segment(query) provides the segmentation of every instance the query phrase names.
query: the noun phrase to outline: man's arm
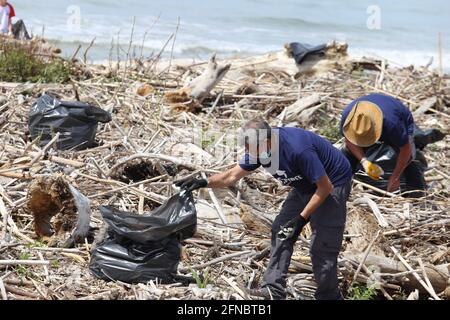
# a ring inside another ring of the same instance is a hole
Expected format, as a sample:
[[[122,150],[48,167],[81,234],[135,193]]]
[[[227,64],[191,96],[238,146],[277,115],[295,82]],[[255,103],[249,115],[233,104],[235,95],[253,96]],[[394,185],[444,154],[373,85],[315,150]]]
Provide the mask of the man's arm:
[[[345,145],[359,162],[365,157],[364,152],[362,148],[355,145],[345,138]]]
[[[387,191],[390,192],[396,191],[399,187],[400,183],[400,177],[403,172],[408,165],[410,161],[411,157],[411,151],[412,151],[410,142],[404,145],[405,146],[400,147],[400,149],[396,165],[388,183]]]
[[[310,215],[314,213],[325,200],[332,191],[333,190],[333,186],[327,175],[322,176],[316,183],[317,188],[315,192],[301,213],[300,212],[301,216],[307,220],[310,216]]]
[[[251,171],[247,171],[243,169],[238,165],[237,165],[232,168],[222,173],[217,174],[213,175],[208,178],[208,187],[213,188],[222,188],[234,185],[238,181],[242,178],[252,173]]]
[[[301,213],[282,226],[280,231],[278,233],[278,238],[283,241],[292,238],[295,234],[299,234],[303,228],[308,222],[310,217],[319,207],[325,200],[333,190],[333,186],[330,181],[326,174],[316,182],[317,187],[316,191],[311,198]]]

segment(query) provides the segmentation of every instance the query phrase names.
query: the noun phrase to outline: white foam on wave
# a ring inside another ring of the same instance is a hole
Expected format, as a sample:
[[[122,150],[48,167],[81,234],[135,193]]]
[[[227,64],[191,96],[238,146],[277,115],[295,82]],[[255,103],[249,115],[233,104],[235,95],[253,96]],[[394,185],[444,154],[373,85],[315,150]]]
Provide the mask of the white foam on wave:
[[[406,67],[410,65],[419,66],[425,66],[431,62],[430,68],[434,69],[437,68],[439,63],[438,58],[438,51],[434,52],[419,50],[394,50],[374,48],[351,48],[350,46],[349,51],[350,56],[359,57],[365,56],[385,59],[394,66]],[[450,71],[450,64],[447,63],[450,61],[450,53],[443,52],[442,56],[443,68],[446,72]]]

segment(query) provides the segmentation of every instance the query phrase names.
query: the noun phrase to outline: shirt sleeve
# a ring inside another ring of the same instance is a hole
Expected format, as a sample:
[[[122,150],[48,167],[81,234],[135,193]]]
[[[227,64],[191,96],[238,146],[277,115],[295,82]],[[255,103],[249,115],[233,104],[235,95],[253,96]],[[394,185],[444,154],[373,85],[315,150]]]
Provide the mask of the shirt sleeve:
[[[303,175],[309,182],[314,184],[318,182],[320,179],[326,175],[325,169],[321,161],[314,150],[310,149],[307,149],[300,153],[297,157],[299,168],[300,171]]]
[[[402,147],[408,143],[409,143],[408,129],[404,123],[394,124],[390,123],[387,128],[383,128],[383,135],[386,135],[391,143],[393,147],[397,147],[398,148]]]
[[[261,165],[261,164],[258,160],[253,157],[251,157],[247,152],[241,159],[238,164],[243,170],[248,171],[253,171],[260,167]]]
[[[8,3],[8,4],[10,11],[10,18],[16,17],[15,16],[15,12],[13,6]]]

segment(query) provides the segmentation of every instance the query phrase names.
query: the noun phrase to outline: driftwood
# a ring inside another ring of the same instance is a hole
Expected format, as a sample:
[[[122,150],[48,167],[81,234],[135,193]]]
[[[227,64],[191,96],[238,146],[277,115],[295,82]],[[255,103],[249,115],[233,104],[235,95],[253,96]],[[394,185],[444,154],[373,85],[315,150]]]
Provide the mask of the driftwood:
[[[49,265],[0,265],[1,295],[9,299],[242,299],[241,285],[254,288],[259,286],[270,255],[271,225],[289,191],[261,169],[241,180],[239,187],[210,192],[206,190],[194,191],[198,212],[197,234],[183,242],[183,252],[178,275],[180,282],[164,285],[156,281],[144,284],[113,283],[115,287],[90,275],[88,265],[92,244],[91,233],[100,234],[105,227],[97,207],[107,204],[135,214],[152,210],[178,191],[172,182],[189,177],[207,176],[231,168],[241,156],[240,147],[227,148],[235,129],[252,117],[262,117],[272,125],[287,124],[311,130],[336,142],[335,125],[343,108],[353,99],[373,91],[394,95],[418,113],[414,120],[425,130],[431,124],[445,131],[449,126],[449,75],[440,76],[425,68],[396,68],[375,59],[354,60],[346,54],[344,46],[333,54],[331,49],[313,65],[296,66],[295,61],[280,51],[258,56],[225,60],[214,69],[215,61],[161,61],[157,55],[147,60],[84,66],[84,70],[94,76],[88,79],[74,79],[71,85],[0,83],[4,98],[0,98],[0,198],[2,202],[0,225],[0,261],[49,261]],[[419,199],[410,199],[355,181],[348,205],[347,223],[342,252],[339,259],[340,283],[346,297],[349,284],[368,286],[374,282],[378,298],[395,299],[427,299],[436,295],[441,299],[448,298],[450,290],[448,284],[449,244],[448,142],[447,138],[424,150],[430,169],[425,172],[429,187],[427,195]],[[63,100],[87,99],[112,112],[114,123],[99,124],[96,139],[99,146],[81,151],[55,151],[53,144],[41,150],[26,135],[28,109],[43,91],[49,91]],[[307,227],[296,244],[287,282],[287,299],[312,298],[315,288],[311,262],[307,257],[311,231]],[[80,236],[73,249],[53,247],[52,239],[37,236],[34,229],[34,214],[28,207],[33,190],[51,198],[32,208],[42,210],[47,207],[44,221],[50,217],[50,226],[57,231],[55,224],[62,212],[70,212],[63,221],[70,227],[61,229],[65,239],[80,224],[80,233],[85,233],[89,224],[89,236]],[[89,211],[87,201],[75,202],[71,186],[90,200],[91,217],[80,222],[79,207]],[[206,288],[200,288],[192,282],[192,269],[209,282]],[[395,247],[413,270],[408,270],[398,259],[390,247]],[[60,185],[50,180],[58,173],[65,182]],[[195,140],[197,132],[207,139]],[[209,131],[219,131],[213,138],[209,136]],[[209,96],[213,87],[218,96]],[[367,197],[366,205],[357,202]],[[184,81],[202,75],[196,81]],[[171,102],[167,97],[179,97]],[[414,271],[423,282],[417,281]],[[41,186],[35,182],[43,178]]]
[[[312,95],[301,98],[291,105],[285,108],[284,120],[285,122],[289,122],[298,120],[298,117],[301,117],[303,112],[319,103],[321,98],[319,94],[312,94]]]
[[[398,277],[397,274],[404,274],[397,280],[408,290],[416,288],[422,293],[426,293],[425,289],[419,284],[415,276],[410,272],[408,270],[401,261],[390,258],[368,254],[365,260],[365,264],[370,267],[374,267],[377,272],[385,277]],[[426,265],[425,270],[433,287],[437,293],[443,292],[447,288],[450,275],[450,266],[447,264],[443,265],[439,265],[435,266],[431,265]],[[364,258],[364,254],[354,255],[346,254],[346,258],[354,259],[359,261],[359,260]]]
[[[88,234],[91,211],[89,200],[74,187],[67,182],[61,175],[56,175],[52,176],[42,176],[35,179],[30,185],[27,200],[27,206],[33,215],[34,219],[35,232],[39,236],[51,236],[55,233],[60,236],[70,231],[70,236],[63,245],[67,247],[72,246],[76,243],[82,243]]]
[[[216,56],[217,55],[213,54],[210,59],[205,69],[201,75],[196,78],[192,80],[185,86],[179,90],[175,92],[170,92],[166,93],[165,97],[167,102],[172,103],[176,103],[188,101],[190,99],[194,99],[200,103],[208,96],[210,92],[223,78],[230,68],[232,64],[219,65],[216,61]]]

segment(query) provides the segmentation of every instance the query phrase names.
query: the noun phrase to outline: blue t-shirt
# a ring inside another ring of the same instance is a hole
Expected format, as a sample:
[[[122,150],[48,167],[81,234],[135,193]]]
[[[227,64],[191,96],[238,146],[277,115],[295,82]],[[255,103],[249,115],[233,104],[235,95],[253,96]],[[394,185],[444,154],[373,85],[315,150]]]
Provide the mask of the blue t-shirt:
[[[319,179],[327,174],[334,187],[339,186],[344,184],[351,180],[352,176],[350,164],[345,156],[327,140],[311,132],[299,128],[281,127],[272,129],[272,141],[277,140],[274,145],[269,161],[262,161],[253,158],[250,154],[246,153],[239,163],[240,167],[247,171],[251,171],[255,170],[262,165],[265,169],[284,184],[292,186],[305,193],[312,193],[317,189],[316,184]]]
[[[376,93],[374,94],[370,94],[359,98],[351,102],[344,110],[342,114],[340,128],[342,136],[343,134],[343,126],[348,115],[355,104],[361,101],[368,101],[378,105],[383,114],[383,119],[382,134],[379,140],[395,148],[399,148],[405,145],[409,142],[409,136],[412,136],[414,131],[414,122],[412,114],[407,107],[402,104],[398,99],[385,95]]]

